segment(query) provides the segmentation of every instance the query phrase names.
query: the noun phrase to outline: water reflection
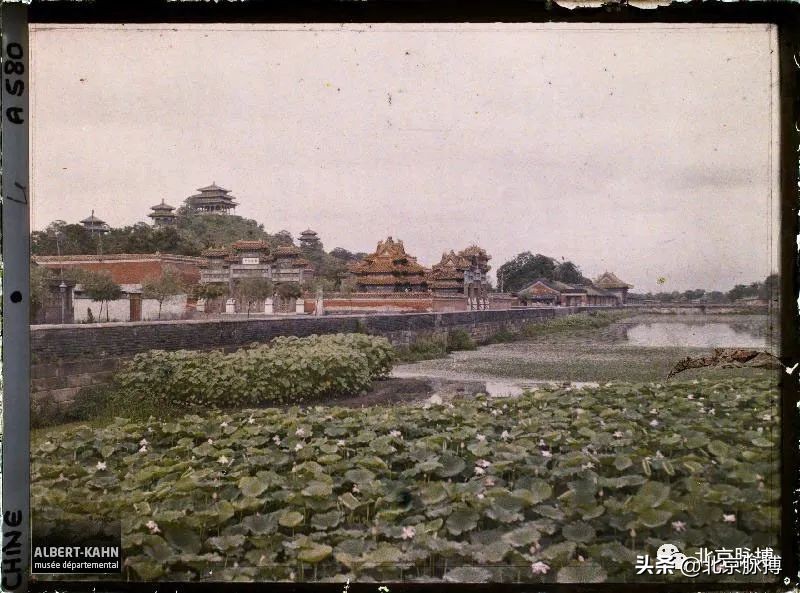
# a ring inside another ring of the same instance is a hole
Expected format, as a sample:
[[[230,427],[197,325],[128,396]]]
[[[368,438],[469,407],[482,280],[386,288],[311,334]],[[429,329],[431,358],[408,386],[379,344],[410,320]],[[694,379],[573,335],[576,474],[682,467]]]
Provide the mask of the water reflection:
[[[764,327],[752,327],[748,324],[742,323],[724,323],[720,322],[690,323],[672,321],[668,322],[657,322],[641,323],[623,328],[628,344],[649,347],[695,347],[702,348],[725,347],[737,347],[763,349],[767,347],[766,331]]]

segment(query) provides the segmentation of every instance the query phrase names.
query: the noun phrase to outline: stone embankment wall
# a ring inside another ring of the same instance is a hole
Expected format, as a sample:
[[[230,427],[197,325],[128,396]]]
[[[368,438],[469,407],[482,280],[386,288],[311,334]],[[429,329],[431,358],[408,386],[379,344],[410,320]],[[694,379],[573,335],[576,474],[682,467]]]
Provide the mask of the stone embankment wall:
[[[138,353],[154,349],[173,350],[185,349],[194,350],[226,349],[233,350],[255,342],[265,343],[278,336],[293,335],[300,336],[344,332],[364,332],[387,337],[396,346],[406,346],[421,338],[429,338],[455,330],[466,330],[478,343],[501,331],[519,332],[525,324],[601,308],[597,307],[543,307],[541,308],[436,313],[363,315],[336,315],[320,317],[290,317],[277,319],[193,320],[67,325],[40,325],[31,327],[31,392],[34,405],[51,404],[68,405],[83,387],[109,383],[124,363]]]

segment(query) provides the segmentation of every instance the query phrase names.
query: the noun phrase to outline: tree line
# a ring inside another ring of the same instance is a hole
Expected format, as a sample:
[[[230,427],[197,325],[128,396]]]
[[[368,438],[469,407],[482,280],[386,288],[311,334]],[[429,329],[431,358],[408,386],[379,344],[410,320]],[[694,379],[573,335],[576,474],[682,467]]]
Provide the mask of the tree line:
[[[771,274],[763,281],[746,284],[738,284],[726,292],[715,290],[695,289],[683,291],[661,292],[649,292],[640,296],[644,298],[661,302],[692,301],[701,301],[711,303],[731,303],[743,298],[756,298],[766,301],[777,300],[780,290],[778,274]]]
[[[269,233],[257,221],[236,215],[223,216],[198,214],[181,206],[178,210],[177,225],[167,227],[155,227],[143,222],[117,228],[111,228],[105,235],[92,234],[80,224],[71,224],[61,220],[54,221],[43,230],[31,232],[31,254],[36,255],[119,254],[124,253],[146,254],[157,253],[192,256],[200,256],[205,249],[216,247],[225,247],[239,240],[263,240],[272,248],[296,245],[290,231],[282,230],[273,234]],[[351,289],[347,280],[347,265],[367,255],[362,252],[354,252],[338,247],[326,253],[321,242],[303,249],[303,256],[315,266],[315,280],[302,288],[312,291],[319,287],[327,291]]]

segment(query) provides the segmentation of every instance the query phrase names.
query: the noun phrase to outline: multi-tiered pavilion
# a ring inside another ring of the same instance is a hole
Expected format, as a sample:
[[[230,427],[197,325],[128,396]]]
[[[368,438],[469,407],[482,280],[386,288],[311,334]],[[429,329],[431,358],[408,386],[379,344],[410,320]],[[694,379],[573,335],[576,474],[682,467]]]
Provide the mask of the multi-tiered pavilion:
[[[231,213],[239,203],[235,201],[235,196],[230,195],[230,190],[225,189],[213,183],[209,186],[197,189],[199,193],[188,197],[185,201],[187,207],[192,211],[202,213],[225,214]]]

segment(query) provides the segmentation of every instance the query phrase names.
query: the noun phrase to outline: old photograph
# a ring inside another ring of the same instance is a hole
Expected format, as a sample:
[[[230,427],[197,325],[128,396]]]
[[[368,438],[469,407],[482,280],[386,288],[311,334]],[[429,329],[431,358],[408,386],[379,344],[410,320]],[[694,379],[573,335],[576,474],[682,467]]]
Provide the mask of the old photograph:
[[[30,183],[31,495],[34,578],[151,581],[542,583],[773,583],[781,570],[779,246],[779,111],[777,31],[774,25],[497,23],[447,24],[198,24],[32,25],[30,32]],[[50,551],[73,543],[72,537],[117,545],[119,566],[90,557],[65,561]]]

